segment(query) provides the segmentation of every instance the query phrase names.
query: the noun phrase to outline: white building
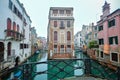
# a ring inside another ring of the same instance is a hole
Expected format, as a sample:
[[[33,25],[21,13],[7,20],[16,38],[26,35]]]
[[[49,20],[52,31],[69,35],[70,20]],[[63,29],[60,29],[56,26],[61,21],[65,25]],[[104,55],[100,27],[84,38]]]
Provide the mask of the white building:
[[[81,31],[80,31],[76,33],[74,38],[74,42],[75,48],[82,48],[84,44],[83,41],[82,35]]]
[[[31,37],[30,39],[31,31],[30,33],[31,22],[30,18],[26,12],[25,7],[24,9],[23,4],[20,3],[19,0],[0,0],[0,11],[1,9],[0,14],[0,60],[1,66],[0,66],[1,68],[0,69],[5,69],[3,68],[9,67],[9,68],[14,66],[16,64],[17,66],[20,60],[20,63],[24,61],[31,55],[31,43],[30,41]]]

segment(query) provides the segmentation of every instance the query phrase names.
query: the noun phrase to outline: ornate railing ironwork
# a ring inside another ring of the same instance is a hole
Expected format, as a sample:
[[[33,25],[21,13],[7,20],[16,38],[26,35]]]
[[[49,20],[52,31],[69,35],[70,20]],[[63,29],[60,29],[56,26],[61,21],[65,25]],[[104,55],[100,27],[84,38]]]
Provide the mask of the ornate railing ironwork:
[[[48,78],[47,76],[48,80],[55,80],[60,79],[60,80],[65,78],[67,77],[71,77],[79,74],[75,74],[75,71],[78,70],[82,69],[85,75],[86,74],[91,74],[91,69],[94,67],[91,67],[91,64],[92,60],[90,59],[52,59],[54,60],[49,60],[41,62],[32,62],[23,64],[19,66],[17,66],[9,70],[6,71],[8,72],[12,72],[10,71],[14,70],[18,69],[16,70],[21,71],[21,75],[20,76],[16,76],[19,77],[21,76],[21,80],[34,80],[34,79],[36,75],[47,74]],[[47,66],[48,66],[46,70],[42,71],[36,71],[36,65],[40,65],[38,64],[47,64]],[[82,61],[82,63],[78,63],[80,62]],[[2,76],[0,73],[0,77]],[[81,74],[80,76],[82,76]],[[75,66],[76,65],[78,66]]]

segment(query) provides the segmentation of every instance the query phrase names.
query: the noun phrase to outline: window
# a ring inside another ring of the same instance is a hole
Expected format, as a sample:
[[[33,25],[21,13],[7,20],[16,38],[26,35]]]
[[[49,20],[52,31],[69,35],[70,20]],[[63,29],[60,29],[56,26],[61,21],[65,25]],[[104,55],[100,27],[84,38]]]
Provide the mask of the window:
[[[24,44],[24,48],[27,48],[27,44]]]
[[[54,48],[57,48],[57,45],[54,45]]]
[[[94,28],[95,32],[97,30],[97,26],[95,26]]]
[[[54,31],[54,40],[57,41],[57,31]]]
[[[22,14],[20,12],[20,16],[19,16],[22,21]]]
[[[118,44],[118,36],[113,36],[115,37],[109,37],[109,44]]]
[[[57,21],[54,21],[54,27],[57,27]]]
[[[61,45],[61,48],[64,48],[64,45]]]
[[[81,43],[81,39],[80,37],[80,41]]]
[[[71,34],[69,30],[67,33],[67,40],[71,40]]]
[[[60,14],[64,14],[64,10],[60,10]]]
[[[25,29],[23,29],[23,34],[25,38]]]
[[[80,36],[83,36],[81,34],[80,32]]]
[[[114,20],[108,21],[108,27],[109,27],[115,26],[115,19],[112,19]]]
[[[64,29],[64,22],[62,21],[60,21],[60,29]]]
[[[12,11],[12,8],[13,4],[11,0],[9,0],[9,7]]]
[[[24,46],[21,42],[20,47],[20,49],[23,49]]]
[[[53,14],[58,14],[58,10],[53,10]]]
[[[97,33],[95,33],[94,38],[97,38]]]
[[[101,26],[99,26],[99,31],[103,30],[103,25]]]
[[[67,48],[71,48],[71,45],[67,45]]]
[[[111,57],[112,61],[114,61],[118,62],[118,54],[116,53],[111,53],[111,55],[112,59]]]
[[[100,56],[102,59],[103,57],[103,51],[99,52],[101,53]]]
[[[24,26],[26,26],[27,25],[26,20],[24,17]]]
[[[11,30],[11,19],[9,17],[7,20],[7,28],[8,32],[7,30],[7,36],[11,36],[11,32],[8,30]]]
[[[16,23],[14,21],[13,24],[13,30],[16,31],[17,31],[16,27]]]
[[[19,25],[17,25],[17,32],[19,32]]]
[[[103,45],[104,43],[104,39],[99,39],[99,45]]]
[[[70,27],[70,21],[67,21],[67,27]]]
[[[17,23],[13,22],[13,32],[14,30],[13,36],[16,37],[16,35],[15,31],[17,31],[16,28],[16,24]]]
[[[66,14],[71,14],[71,10],[66,10]]]
[[[14,8],[14,13],[17,14],[17,9],[15,5]]]

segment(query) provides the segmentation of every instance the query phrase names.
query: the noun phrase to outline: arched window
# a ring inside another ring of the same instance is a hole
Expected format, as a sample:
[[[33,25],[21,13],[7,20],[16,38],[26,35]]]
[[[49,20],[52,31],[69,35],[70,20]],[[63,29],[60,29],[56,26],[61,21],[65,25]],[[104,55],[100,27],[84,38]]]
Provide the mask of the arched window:
[[[54,27],[57,27],[57,21],[54,21]]]
[[[7,47],[7,55],[10,56],[11,54],[11,42],[8,42]]]
[[[7,20],[7,28],[8,32],[7,30],[7,36],[11,36],[11,31],[10,33],[11,27],[11,19],[9,17]]]
[[[71,40],[71,34],[69,30],[67,33],[67,40]]]
[[[13,35],[15,38],[16,34],[15,32],[16,30],[16,24],[17,23],[13,22],[13,31],[14,31]]]
[[[57,31],[54,31],[54,40],[58,41],[57,40]]]
[[[17,32],[19,32],[19,25],[17,25]]]
[[[13,30],[16,31],[16,24],[17,23],[13,22]]]

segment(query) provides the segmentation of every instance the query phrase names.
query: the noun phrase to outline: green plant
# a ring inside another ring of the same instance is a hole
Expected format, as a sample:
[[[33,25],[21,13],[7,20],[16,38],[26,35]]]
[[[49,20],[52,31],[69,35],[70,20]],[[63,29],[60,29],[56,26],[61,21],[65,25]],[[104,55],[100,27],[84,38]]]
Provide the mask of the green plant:
[[[98,41],[93,40],[89,42],[88,47],[89,48],[98,48],[99,46],[97,42]]]

